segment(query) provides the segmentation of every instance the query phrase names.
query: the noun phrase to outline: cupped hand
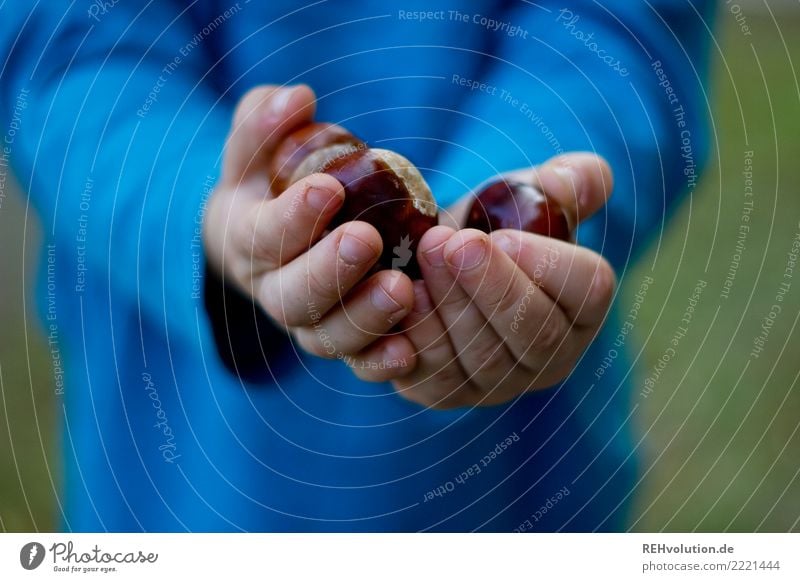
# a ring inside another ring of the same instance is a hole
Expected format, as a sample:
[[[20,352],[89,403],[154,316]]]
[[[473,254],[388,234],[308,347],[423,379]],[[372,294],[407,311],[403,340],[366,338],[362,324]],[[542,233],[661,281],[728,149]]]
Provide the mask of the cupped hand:
[[[419,243],[418,256],[424,279],[414,283],[414,309],[400,324],[414,351],[393,338],[394,345],[408,350],[415,357],[412,370],[376,369],[373,363],[383,357],[380,341],[359,356],[364,363],[355,372],[367,380],[391,380],[400,395],[426,406],[444,408],[501,404],[529,391],[551,386],[568,376],[586,347],[593,340],[604,320],[614,294],[615,274],[605,259],[589,249],[539,235],[509,230],[498,230],[489,235],[473,229],[456,230],[450,224],[430,229]],[[538,168],[510,173],[515,178],[535,184],[562,205],[573,225],[589,217],[606,203],[612,189],[611,171],[602,157],[578,152],[554,158]],[[456,205],[450,214],[462,221],[469,198]]]
[[[395,271],[382,271],[366,277],[382,251],[381,237],[374,227],[363,222],[352,222],[341,225],[323,237],[333,216],[342,205],[344,194],[341,184],[326,174],[312,174],[280,193],[270,192],[270,178],[266,171],[271,154],[284,136],[300,125],[310,121],[314,113],[314,93],[306,86],[289,87],[263,86],[247,92],[237,107],[226,146],[222,176],[210,200],[204,223],[204,242],[209,267],[252,297],[277,324],[284,327],[302,348],[311,353],[326,358],[343,358],[366,350],[408,314],[413,302],[413,286],[407,276]],[[414,367],[414,354],[404,364]],[[411,347],[408,339],[400,338],[406,347]]]

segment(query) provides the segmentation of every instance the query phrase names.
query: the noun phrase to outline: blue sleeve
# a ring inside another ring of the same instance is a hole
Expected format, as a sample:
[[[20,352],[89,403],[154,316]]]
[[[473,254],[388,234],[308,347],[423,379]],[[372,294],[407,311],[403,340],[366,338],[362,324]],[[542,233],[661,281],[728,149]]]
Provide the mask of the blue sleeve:
[[[599,2],[573,2],[568,10],[558,3],[523,3],[498,18],[519,28],[506,28],[494,33],[502,39],[489,57],[490,64],[481,80],[487,84],[487,91],[473,91],[462,110],[463,120],[451,139],[455,145],[449,148],[440,165],[445,175],[457,176],[460,182],[441,180],[433,184],[443,206],[452,203],[467,184],[470,188],[494,173],[534,165],[562,152],[585,149],[605,156],[615,173],[615,194],[604,212],[580,227],[578,241],[605,254],[616,268],[622,268],[662,226],[667,209],[680,194],[692,190],[708,155],[707,104],[708,45],[714,4],[710,1],[662,0],[646,3],[627,0],[606,0]]]
[[[215,65],[208,60],[196,29],[172,2],[150,3],[144,10],[122,1],[99,16],[74,6],[61,13],[39,2],[34,10],[22,3],[5,11],[0,38],[0,54],[8,56],[2,74],[2,114],[8,124],[17,116],[19,127],[10,158],[22,185],[39,211],[48,241],[77,249],[74,269],[84,268],[86,285],[107,288],[112,306],[127,305],[177,340],[198,336],[197,314],[205,326],[204,302],[205,262],[200,231],[207,200],[217,179],[232,108],[206,80]],[[26,105],[20,116],[18,105],[21,94]]]

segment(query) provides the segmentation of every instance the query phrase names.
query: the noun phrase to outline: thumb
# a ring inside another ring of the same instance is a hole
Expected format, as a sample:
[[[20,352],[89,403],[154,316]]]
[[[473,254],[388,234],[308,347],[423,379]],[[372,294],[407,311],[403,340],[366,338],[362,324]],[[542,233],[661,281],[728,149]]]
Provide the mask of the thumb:
[[[315,107],[315,96],[312,90],[305,85],[285,86],[264,85],[248,91],[241,99],[236,107],[231,128],[227,140],[223,168],[223,182],[235,184],[253,175],[266,173],[267,163],[272,152],[285,135],[295,128],[313,118]]]
[[[613,175],[608,163],[600,156],[586,152],[577,152],[562,155],[552,158],[536,168],[517,171],[510,174],[516,178],[536,185],[563,208],[571,225],[575,225],[587,219],[607,203],[613,188]]]

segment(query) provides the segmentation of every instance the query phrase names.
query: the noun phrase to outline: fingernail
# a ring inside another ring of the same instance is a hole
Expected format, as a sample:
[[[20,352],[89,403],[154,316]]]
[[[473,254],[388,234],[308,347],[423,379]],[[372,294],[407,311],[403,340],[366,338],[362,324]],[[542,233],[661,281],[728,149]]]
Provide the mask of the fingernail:
[[[292,95],[296,87],[286,87],[278,90],[270,97],[269,114],[269,119],[272,121],[276,121],[283,117]]]
[[[484,239],[477,239],[468,242],[447,256],[447,261],[451,266],[460,270],[469,270],[478,266],[483,260],[486,253],[486,243]]]
[[[444,266],[445,262],[443,254],[443,249],[447,241],[445,241],[431,249],[425,250],[422,254],[425,258],[426,262],[430,265],[434,267],[440,267]]]
[[[365,263],[376,258],[377,254],[376,250],[365,242],[353,235],[348,234],[344,234],[340,240],[338,252],[343,261],[351,265],[357,265]]]
[[[382,311],[389,314],[393,314],[404,309],[402,305],[398,303],[382,285],[378,283],[372,290],[370,296],[373,306]],[[392,288],[394,285],[394,281],[389,284]]]
[[[309,205],[319,212],[323,212],[328,210],[332,210],[337,198],[341,198],[334,192],[325,188],[309,187],[306,192],[306,200]]]

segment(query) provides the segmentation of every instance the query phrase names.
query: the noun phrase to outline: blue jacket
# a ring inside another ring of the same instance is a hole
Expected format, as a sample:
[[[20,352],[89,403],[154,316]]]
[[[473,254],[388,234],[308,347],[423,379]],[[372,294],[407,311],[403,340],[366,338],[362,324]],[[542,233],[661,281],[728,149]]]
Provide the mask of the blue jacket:
[[[631,372],[617,338],[622,321],[613,317],[565,383],[494,408],[427,411],[395,395],[390,385],[361,383],[342,363],[307,357],[268,324],[239,334],[232,350],[248,374],[233,373],[225,359],[232,352],[205,302],[205,264],[199,237],[206,201],[220,170],[220,157],[236,100],[258,83],[308,83],[319,95],[318,119],[340,123],[373,144],[397,150],[420,165],[443,207],[493,173],[536,164],[564,150],[593,150],[606,157],[616,172],[616,192],[607,210],[580,228],[579,241],[608,256],[624,283],[628,264],[664,226],[665,215],[682,192],[691,191],[707,150],[707,53],[712,2],[683,0],[572,2],[470,2],[407,0],[399,3],[254,1],[158,2],[97,0],[56,9],[51,4],[10,1],[0,9],[0,100],[4,131],[3,166],[11,165],[40,215],[45,236],[37,298],[53,364],[55,390],[63,421],[64,487],[59,501],[63,529],[76,531],[201,530],[223,531],[622,530],[639,480],[636,459],[640,444],[631,427]],[[612,364],[596,374],[613,349]]]

